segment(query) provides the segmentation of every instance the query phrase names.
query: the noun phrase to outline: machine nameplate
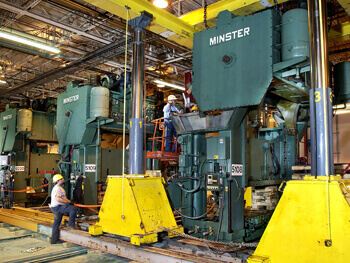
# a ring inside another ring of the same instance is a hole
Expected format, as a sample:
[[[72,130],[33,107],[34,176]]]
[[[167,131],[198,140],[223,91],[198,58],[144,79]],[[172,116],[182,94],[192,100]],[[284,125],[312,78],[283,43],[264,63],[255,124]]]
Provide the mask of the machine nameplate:
[[[87,172],[96,172],[96,164],[85,164],[85,168],[84,171]]]
[[[239,164],[232,164],[232,167],[231,172],[232,176],[242,176],[243,174],[243,165]]]
[[[79,95],[76,95],[66,98],[63,99],[63,104],[72,103],[70,102],[78,101],[79,99]]]
[[[12,114],[10,114],[5,116],[4,115],[3,120],[7,120],[12,119]]]
[[[209,46],[211,46],[226,42],[240,38],[244,37],[249,36],[250,32],[250,27],[246,27],[244,28],[230,32],[228,32],[224,34],[209,38]]]
[[[25,170],[25,166],[15,166],[15,172],[24,172]]]

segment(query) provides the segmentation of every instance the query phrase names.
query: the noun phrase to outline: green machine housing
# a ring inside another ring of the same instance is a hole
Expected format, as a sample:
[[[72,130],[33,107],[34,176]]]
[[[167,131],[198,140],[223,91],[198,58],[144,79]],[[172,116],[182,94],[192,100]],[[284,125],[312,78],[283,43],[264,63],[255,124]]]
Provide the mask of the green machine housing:
[[[123,127],[124,95],[124,87],[123,82],[113,76],[103,76],[101,80],[92,80],[86,85],[82,85],[78,82],[70,82],[67,86],[66,92],[59,94],[57,101],[57,117],[56,130],[59,143],[59,152],[61,155],[61,159],[59,163],[59,168],[66,181],[70,180],[66,187],[69,194],[69,198],[73,198],[73,191],[76,184],[76,180],[81,176],[85,177],[84,182],[84,200],[85,204],[96,204],[102,200],[98,200],[98,192],[103,190],[108,175],[118,175],[122,174],[122,156],[123,152],[121,143]],[[126,142],[126,146],[128,143],[129,117],[131,90],[130,85],[131,81],[127,79],[125,114],[126,120],[125,128],[127,133]],[[145,98],[148,103],[148,114],[145,120],[150,121],[155,118],[154,107],[149,106],[154,104],[154,98]],[[153,133],[154,124],[146,123],[146,133]],[[128,151],[126,151],[125,162],[125,168],[128,169]],[[113,143],[108,144],[104,143],[112,138]]]
[[[4,176],[0,176],[0,182],[4,189],[13,190],[22,190],[27,188],[27,186],[36,187],[42,185],[45,177],[48,183],[53,174],[58,172],[57,165],[59,158],[57,151],[57,139],[54,127],[56,120],[56,98],[35,99],[30,106],[27,101],[20,104],[10,104],[6,105],[5,111],[0,113],[0,142],[1,158],[6,161],[0,164],[0,173]],[[36,199],[45,198],[50,190],[42,192],[40,188],[35,193],[17,192],[6,196],[1,192],[2,198],[10,206],[14,203],[28,205],[32,202],[34,204]],[[43,200],[37,200],[41,204]]]
[[[65,185],[68,192],[69,198],[73,198],[73,191],[78,177],[84,176],[84,191],[89,194],[84,194],[84,202],[87,204],[98,204],[98,184],[104,182],[108,175],[113,174],[120,174],[122,171],[122,150],[116,148],[101,148],[102,130],[112,132],[122,130],[122,124],[114,122],[114,117],[123,105],[108,89],[92,82],[86,85],[81,85],[77,82],[70,82],[67,86],[66,92],[59,94],[57,101],[57,117],[56,130],[59,143],[59,152],[61,155],[61,159],[59,163],[59,168],[66,181],[70,181]],[[113,107],[108,107],[113,103]]]
[[[297,162],[299,155],[299,143],[308,125],[308,112],[304,107],[308,102],[309,81],[310,77],[307,14],[305,9],[295,9],[282,14],[273,10],[268,10],[248,16],[235,17],[228,11],[219,12],[215,27],[194,34],[193,61],[193,77],[192,92],[201,112],[178,115],[172,115],[172,120],[180,136],[178,140],[181,145],[181,154],[179,158],[179,175],[172,178],[168,187],[169,195],[175,209],[181,213],[183,225],[188,233],[196,236],[214,240],[233,241],[248,241],[257,239],[261,236],[272,212],[268,211],[256,214],[244,210],[244,189],[249,186],[262,187],[281,184],[285,180],[291,179],[293,173],[290,167]],[[274,117],[275,126],[268,125],[268,119]]]

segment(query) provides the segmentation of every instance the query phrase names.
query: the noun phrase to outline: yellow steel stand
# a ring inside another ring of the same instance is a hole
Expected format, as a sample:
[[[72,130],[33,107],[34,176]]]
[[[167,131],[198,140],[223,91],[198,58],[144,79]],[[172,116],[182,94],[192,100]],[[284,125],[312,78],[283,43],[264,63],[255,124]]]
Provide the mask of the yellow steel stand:
[[[164,232],[163,228],[169,228],[183,233],[183,228],[177,225],[164,188],[164,179],[160,177],[134,176],[126,176],[124,180],[122,177],[108,177],[108,185],[101,208],[99,215],[99,220],[97,224],[89,228],[89,233],[93,235],[100,235],[104,233],[108,233],[129,238],[132,244],[138,245],[157,242],[159,232]],[[124,198],[124,211],[122,215],[122,198]],[[122,187],[124,182],[124,197],[122,197]]]
[[[267,262],[276,263],[301,262],[350,262],[350,192],[350,180],[340,180],[340,176],[332,176],[329,182],[326,176],[316,178],[312,177],[307,177],[301,181],[289,181],[286,186],[283,194],[254,254],[248,258],[248,263]]]

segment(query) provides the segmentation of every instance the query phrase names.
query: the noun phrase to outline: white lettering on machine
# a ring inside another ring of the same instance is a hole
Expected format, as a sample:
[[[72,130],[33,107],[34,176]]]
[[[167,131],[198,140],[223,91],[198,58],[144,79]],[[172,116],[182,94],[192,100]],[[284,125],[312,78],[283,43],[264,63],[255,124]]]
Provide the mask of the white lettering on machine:
[[[226,42],[240,38],[245,37],[250,35],[250,27],[246,27],[241,29],[226,33],[227,34],[218,35],[220,36],[211,37],[209,41],[209,45],[211,46]]]

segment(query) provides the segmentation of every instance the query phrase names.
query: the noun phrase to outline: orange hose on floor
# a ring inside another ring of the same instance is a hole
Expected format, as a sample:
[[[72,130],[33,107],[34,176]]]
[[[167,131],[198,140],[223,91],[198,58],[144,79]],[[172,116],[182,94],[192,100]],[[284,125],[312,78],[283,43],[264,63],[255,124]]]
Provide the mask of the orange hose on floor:
[[[78,204],[74,204],[74,206],[85,208],[92,208],[101,207],[101,205],[86,205]]]
[[[99,214],[99,212],[91,208],[97,207],[101,207],[101,205],[86,205],[78,204],[74,204],[74,206],[84,208],[86,208],[98,214]]]
[[[47,183],[49,184],[45,184],[38,187],[25,189],[21,190],[0,190],[0,191],[13,192],[25,192],[41,188],[45,187],[51,184],[52,183]]]
[[[99,213],[98,211],[91,208],[87,208],[90,210],[96,213],[96,214],[100,214]]]

